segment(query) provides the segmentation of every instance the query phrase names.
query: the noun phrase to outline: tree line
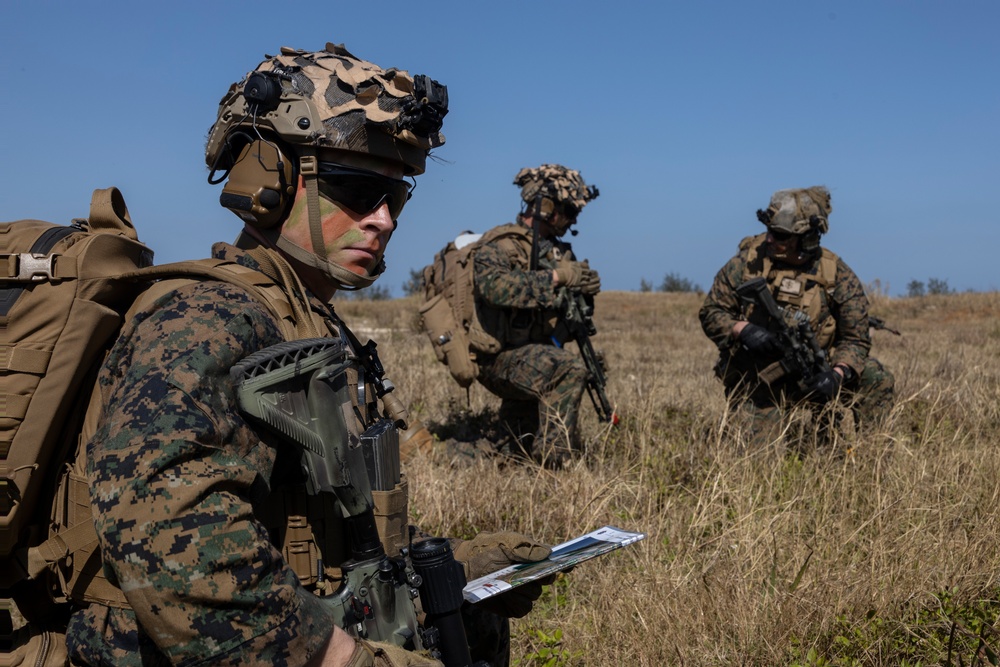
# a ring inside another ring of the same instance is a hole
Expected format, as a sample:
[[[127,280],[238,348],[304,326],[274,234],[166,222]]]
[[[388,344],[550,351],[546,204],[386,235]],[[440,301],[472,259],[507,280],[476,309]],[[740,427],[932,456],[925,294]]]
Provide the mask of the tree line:
[[[676,272],[669,272],[655,287],[652,281],[644,277],[640,279],[639,292],[659,292],[704,294],[702,287],[698,284]],[[932,277],[924,281],[912,278],[907,285],[905,296],[909,298],[917,298],[929,295],[945,295],[957,293],[955,289],[949,286],[947,279]],[[339,292],[337,298],[379,301],[393,298],[391,288],[386,285],[374,285],[368,288],[354,292]],[[423,290],[422,269],[411,269],[408,280],[402,284],[402,292],[404,296],[412,296],[422,294]]]

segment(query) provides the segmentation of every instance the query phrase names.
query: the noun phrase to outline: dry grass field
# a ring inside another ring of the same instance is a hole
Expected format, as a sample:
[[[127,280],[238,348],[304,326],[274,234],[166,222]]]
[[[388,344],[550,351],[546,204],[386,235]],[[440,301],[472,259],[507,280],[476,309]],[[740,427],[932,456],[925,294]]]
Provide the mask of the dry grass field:
[[[701,298],[693,294],[618,292],[598,295],[595,346],[604,350],[610,369],[608,393],[623,419],[615,430],[598,423],[585,396],[582,429],[588,448],[587,459],[560,473],[486,457],[456,465],[441,451],[417,455],[409,464],[412,519],[430,533],[467,537],[480,530],[518,530],[554,543],[606,524],[646,532],[647,540],[580,566],[547,589],[533,613],[513,623],[514,662],[521,665],[994,665],[1000,641],[994,630],[1000,616],[1000,363],[1000,293],[875,300],[872,310],[904,333],[873,332],[873,353],[896,375],[897,403],[887,424],[877,433],[856,434],[849,427],[834,447],[790,454],[792,436],[751,450],[727,415],[721,387],[710,371],[716,354],[696,320]],[[434,431],[460,422],[475,425],[499,403],[478,385],[466,395],[451,379],[414,323],[418,302],[410,298],[383,302],[344,301],[337,310],[361,335],[375,338],[390,375],[416,415]]]

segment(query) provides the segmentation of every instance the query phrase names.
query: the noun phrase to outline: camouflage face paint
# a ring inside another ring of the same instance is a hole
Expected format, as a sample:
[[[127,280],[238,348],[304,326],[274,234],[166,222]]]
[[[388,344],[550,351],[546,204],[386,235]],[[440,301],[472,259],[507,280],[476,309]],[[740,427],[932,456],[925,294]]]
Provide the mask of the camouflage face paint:
[[[393,227],[392,221],[384,205],[365,215],[360,215],[321,195],[319,199],[320,215],[326,252],[326,259],[337,264],[358,275],[366,275],[382,258]],[[282,230],[284,236],[308,252],[314,252],[309,229],[307,197],[300,193]]]

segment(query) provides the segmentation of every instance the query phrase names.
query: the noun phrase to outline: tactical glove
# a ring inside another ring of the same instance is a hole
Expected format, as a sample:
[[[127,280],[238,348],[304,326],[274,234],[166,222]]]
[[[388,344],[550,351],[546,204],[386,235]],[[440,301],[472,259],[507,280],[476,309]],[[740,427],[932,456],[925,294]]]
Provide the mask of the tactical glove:
[[[830,401],[836,396],[841,385],[842,379],[840,375],[832,370],[828,370],[815,375],[807,386],[810,399],[816,402],[823,403]]]
[[[454,548],[454,557],[463,565],[468,582],[516,563],[534,562],[547,558],[551,552],[551,548],[524,535],[512,532],[481,533],[471,540],[462,542]],[[545,578],[521,585],[476,605],[500,616],[519,618],[530,612],[533,603],[541,594],[543,585],[551,583],[551,578]]]
[[[357,640],[355,649],[346,667],[443,667],[443,663],[420,653],[412,652],[391,644],[364,640]]]
[[[600,292],[601,284],[599,274],[594,270],[590,269],[588,263],[584,262],[569,262],[560,266],[556,271],[558,285],[589,295],[595,295]]]
[[[744,349],[753,354],[766,355],[774,355],[781,352],[781,346],[777,337],[772,333],[763,327],[749,323],[742,329],[739,335],[739,340]]]

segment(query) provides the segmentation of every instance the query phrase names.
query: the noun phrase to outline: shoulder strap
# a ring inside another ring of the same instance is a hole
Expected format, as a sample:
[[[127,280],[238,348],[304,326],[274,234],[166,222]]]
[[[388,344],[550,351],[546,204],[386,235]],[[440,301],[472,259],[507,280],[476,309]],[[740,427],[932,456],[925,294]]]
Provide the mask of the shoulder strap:
[[[822,247],[822,253],[820,259],[816,279],[825,288],[831,288],[836,284],[838,257],[835,253]]]
[[[236,285],[249,293],[270,312],[281,329],[284,337],[289,340],[322,336],[321,331],[304,295],[279,283],[266,274],[227,260],[215,259],[204,259],[179,262],[144,268],[122,277],[138,281],[157,281],[134,304],[130,314],[136,312],[179,286],[176,280],[198,281],[207,278]]]
[[[745,281],[757,277],[762,277],[767,278],[771,270],[771,261],[767,254],[762,252],[766,237],[766,233],[748,237],[742,239],[739,245],[740,253],[745,257],[743,279]],[[759,256],[761,259],[761,269],[759,273],[751,268],[757,264],[756,260]]]
[[[501,238],[510,237],[518,237],[530,240],[532,231],[524,225],[517,223],[508,223],[491,229],[485,233],[474,245],[479,245],[493,241]]]
[[[519,223],[509,223],[490,230],[475,244],[477,247],[487,243],[495,243],[511,258],[522,258],[525,263],[525,268],[530,268],[533,243],[533,230]]]

